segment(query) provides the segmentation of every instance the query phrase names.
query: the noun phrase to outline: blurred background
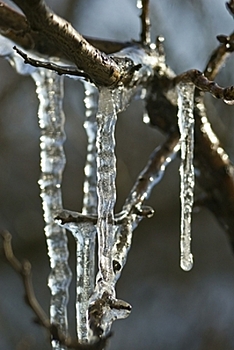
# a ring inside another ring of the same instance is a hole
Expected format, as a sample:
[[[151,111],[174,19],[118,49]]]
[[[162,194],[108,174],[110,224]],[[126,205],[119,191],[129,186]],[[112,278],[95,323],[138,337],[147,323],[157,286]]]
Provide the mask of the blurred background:
[[[153,218],[142,221],[134,233],[133,243],[126,266],[118,283],[117,297],[130,303],[133,307],[131,315],[126,319],[114,323],[112,336],[108,350],[141,350],[145,349],[176,350],[234,350],[234,257],[225,234],[211,214],[203,208],[193,214],[192,247],[195,263],[191,272],[183,272],[179,266],[179,234],[180,219],[178,159],[168,167],[162,182],[154,189],[148,204],[156,210]],[[17,257],[29,259],[33,267],[33,280],[37,297],[44,309],[49,310],[49,290],[46,285],[49,272],[49,264],[43,231],[42,209],[37,181],[40,175],[39,162],[39,130],[37,122],[37,101],[34,83],[30,77],[18,75],[6,60],[0,59],[0,84],[0,228],[9,230],[13,236],[13,246]],[[203,70],[211,53],[219,45],[215,37],[220,34],[230,34],[233,29],[233,20],[225,7],[225,0],[151,0],[152,41],[159,35],[164,36],[168,64],[177,73],[193,68]],[[47,2],[55,12],[69,20],[80,33],[94,37],[124,41],[139,38],[140,27],[139,14],[135,0],[108,1],[104,0],[55,0]],[[48,334],[33,322],[34,315],[24,302],[24,292],[21,279],[6,262],[1,245],[0,259],[0,350],[50,350]],[[117,182],[117,199],[116,211],[119,211],[137,176],[145,165],[152,150],[163,141],[163,136],[156,130],[142,123],[143,106],[141,101],[134,101],[127,111],[119,115],[116,134],[116,147],[118,171]],[[63,190],[64,209],[81,211],[83,168],[85,160],[86,138],[82,126],[84,120],[83,87],[81,83],[66,78],[64,104],[67,140],[65,146],[67,164],[64,175]],[[233,161],[234,159],[234,107],[227,106],[222,102],[206,96],[208,115],[214,128]],[[70,288],[69,319],[71,335],[75,335],[75,245],[69,232],[70,265],[73,271],[73,280]],[[225,86],[234,84],[233,58],[229,58],[216,80],[220,84]]]

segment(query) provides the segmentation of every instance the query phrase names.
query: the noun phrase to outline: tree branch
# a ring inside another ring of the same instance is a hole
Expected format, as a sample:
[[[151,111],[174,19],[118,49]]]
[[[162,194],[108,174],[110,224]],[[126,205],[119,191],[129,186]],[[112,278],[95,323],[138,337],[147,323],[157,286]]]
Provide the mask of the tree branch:
[[[175,87],[179,82],[192,82],[196,87],[204,92],[208,92],[212,94],[212,96],[217,97],[215,98],[221,99],[228,104],[234,104],[234,86],[223,88],[213,81],[211,81],[205,77],[204,73],[201,72],[197,70],[193,69],[183,73],[177,76],[171,80],[171,87]]]
[[[77,68],[73,67],[68,67],[62,66],[49,62],[40,61],[29,57],[29,56],[15,46],[12,48],[24,59],[24,63],[35,67],[39,67],[55,71],[60,75],[69,75],[81,77],[85,78],[87,81],[91,81],[90,77],[84,72],[77,70]]]

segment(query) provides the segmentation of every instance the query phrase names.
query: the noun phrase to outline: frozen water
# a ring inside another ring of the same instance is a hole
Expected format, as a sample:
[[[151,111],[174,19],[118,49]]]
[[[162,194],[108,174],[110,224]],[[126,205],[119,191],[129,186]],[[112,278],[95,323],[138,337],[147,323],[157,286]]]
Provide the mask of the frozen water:
[[[193,162],[194,140],[194,117],[193,113],[194,103],[194,86],[190,83],[181,83],[177,86],[178,96],[178,124],[180,132],[181,158],[180,174],[181,180],[181,190],[180,194],[181,204],[181,238],[180,242],[181,256],[180,265],[183,270],[187,271],[191,270],[193,263],[193,256],[191,252],[191,222],[194,197],[194,188],[195,182]]]
[[[84,169],[85,175],[83,191],[84,191],[83,204],[82,214],[97,214],[97,194],[96,187],[97,183],[96,178],[96,140],[97,128],[96,115],[98,107],[98,92],[97,88],[93,85],[87,82],[83,82],[85,89],[85,97],[84,101],[85,107],[85,112],[86,118],[84,124],[84,128],[86,132],[87,136],[87,148],[86,163]]]
[[[94,289],[94,268],[95,258],[94,260],[95,252],[95,245],[96,229],[93,223],[87,221],[78,223],[67,223],[63,224],[58,220],[59,224],[70,231],[73,235],[76,241],[77,248],[76,251],[76,270],[77,274],[76,287],[76,307],[77,329],[77,335],[80,342],[85,343],[90,342],[90,335],[88,319],[88,315],[89,299]],[[66,215],[73,215],[74,217],[78,214],[68,211],[64,211],[63,214]]]
[[[114,294],[112,287],[113,276],[112,255],[115,234],[114,219],[114,209],[116,198],[116,189],[115,185],[116,173],[115,144],[115,126],[117,118],[116,109],[112,91],[107,88],[100,89],[98,110],[97,117],[97,123],[98,127],[96,144],[97,146],[97,184],[98,206],[98,217],[97,228],[99,248],[98,254],[99,262],[99,277],[102,285],[100,292],[101,294],[103,291],[102,286],[110,295]]]
[[[58,226],[54,221],[55,214],[62,209],[62,196],[61,189],[62,175],[66,161],[63,146],[65,139],[64,125],[65,119],[62,107],[63,99],[63,77],[58,76],[57,73],[43,69],[37,69],[32,75],[36,85],[36,90],[39,101],[38,115],[41,132],[40,142],[41,172],[41,177],[39,181],[41,192],[42,204],[44,212],[45,230],[49,259],[50,257],[51,272],[49,276],[48,283],[51,293],[50,315],[51,323],[58,325],[62,332],[67,333],[67,313],[68,289],[71,278],[71,272],[68,263],[68,258],[69,254],[67,246],[67,238],[65,229]],[[52,348],[55,350],[64,350],[67,348],[60,345],[58,341],[52,339]]]

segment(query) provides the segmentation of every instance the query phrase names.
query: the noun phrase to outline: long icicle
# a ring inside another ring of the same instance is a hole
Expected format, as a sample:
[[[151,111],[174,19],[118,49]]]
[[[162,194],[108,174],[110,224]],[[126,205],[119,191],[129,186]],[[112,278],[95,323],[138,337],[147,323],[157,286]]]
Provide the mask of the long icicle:
[[[62,210],[62,196],[61,189],[62,175],[66,161],[63,146],[65,139],[64,125],[65,119],[62,107],[63,97],[63,77],[58,76],[57,73],[43,69],[39,69],[31,75],[36,83],[36,90],[39,101],[39,111],[38,109],[39,124],[41,131],[40,143],[41,169],[41,177],[39,181],[41,192],[42,204],[44,212],[45,228],[45,232],[48,249],[48,254],[50,259],[51,271],[48,280],[48,284],[51,291],[50,318],[52,324],[56,324],[65,335],[68,327],[67,316],[68,290],[71,279],[71,271],[68,264],[68,260],[69,252],[67,246],[67,240],[66,231],[53,221],[57,212]],[[66,348],[57,341],[52,339],[52,348],[55,350],[65,350]]]
[[[93,223],[88,221],[77,225],[77,279],[76,311],[77,313],[77,334],[80,341],[84,343],[91,343],[91,333],[89,332],[88,315],[89,299],[94,289],[95,265],[95,251],[96,229]],[[97,129],[96,116],[98,105],[98,92],[97,88],[89,83],[84,82],[85,92],[85,97],[84,101],[86,118],[84,124],[84,128],[87,135],[87,148],[86,163],[84,169],[85,176],[83,188],[84,197],[83,198],[83,203],[82,214],[86,215],[93,214],[97,214],[97,194],[96,187],[97,183],[96,178],[96,137]]]
[[[178,99],[178,124],[180,132],[181,158],[180,174],[181,180],[181,190],[180,194],[181,204],[181,233],[180,246],[181,252],[180,265],[183,270],[187,271],[191,270],[193,263],[193,256],[191,252],[191,226],[192,212],[194,200],[194,190],[195,180],[193,163],[194,143],[194,116],[193,112],[194,106],[194,84],[181,82],[177,85]]]
[[[59,225],[69,230],[76,240],[76,269],[77,273],[76,280],[76,307],[77,335],[80,343],[86,344],[93,341],[93,335],[90,331],[88,316],[89,303],[90,297],[93,293],[94,289],[95,265],[95,254],[96,232],[95,221],[88,218],[97,216],[97,192],[96,188],[97,184],[96,167],[96,137],[97,129],[96,116],[98,105],[98,92],[97,88],[89,83],[84,82],[85,92],[85,97],[84,101],[86,118],[84,124],[84,128],[87,134],[87,148],[86,161],[84,169],[84,177],[83,193],[84,191],[82,214],[76,213],[68,210],[64,210],[58,215],[67,218],[74,215],[83,219],[75,222],[69,222],[63,223],[61,219],[55,220]]]
[[[97,122],[98,128],[96,145],[97,143],[97,184],[98,206],[98,217],[97,228],[99,247],[98,245],[99,271],[99,291],[101,296],[104,291],[115,298],[115,292],[112,287],[113,275],[112,253],[113,249],[115,233],[114,220],[114,209],[116,198],[116,186],[115,188],[116,172],[115,145],[115,138],[114,134],[115,130],[115,126],[117,119],[116,107],[112,95],[112,91],[107,88],[101,88],[99,96],[99,103],[97,117]]]

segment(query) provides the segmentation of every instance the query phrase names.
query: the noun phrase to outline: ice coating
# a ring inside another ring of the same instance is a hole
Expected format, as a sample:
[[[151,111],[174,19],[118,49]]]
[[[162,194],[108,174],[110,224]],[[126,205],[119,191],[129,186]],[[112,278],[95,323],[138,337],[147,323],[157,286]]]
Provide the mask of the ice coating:
[[[178,97],[178,124],[180,132],[181,158],[180,172],[181,190],[180,194],[181,204],[181,233],[180,246],[181,252],[180,265],[183,270],[187,271],[191,270],[193,263],[193,256],[191,252],[191,226],[192,212],[194,200],[194,191],[195,179],[193,162],[194,146],[194,117],[193,113],[194,103],[194,85],[190,83],[185,83],[181,82],[177,87]]]
[[[41,192],[42,203],[44,214],[46,240],[48,248],[48,253],[50,260],[51,271],[48,280],[48,284],[51,291],[50,317],[51,323],[58,325],[59,329],[65,334],[67,333],[67,313],[68,293],[71,277],[71,272],[68,263],[68,258],[69,254],[67,246],[67,238],[65,229],[60,227],[54,220],[56,213],[62,209],[62,196],[61,189],[62,175],[66,161],[63,146],[65,139],[64,125],[65,119],[62,106],[63,100],[63,77],[58,76],[57,73],[47,70],[41,68],[36,70],[32,75],[36,85],[36,90],[39,101],[38,117],[41,131],[40,144],[40,155],[41,177],[39,181]],[[57,340],[51,340],[53,350],[64,350],[67,348],[61,345]]]

